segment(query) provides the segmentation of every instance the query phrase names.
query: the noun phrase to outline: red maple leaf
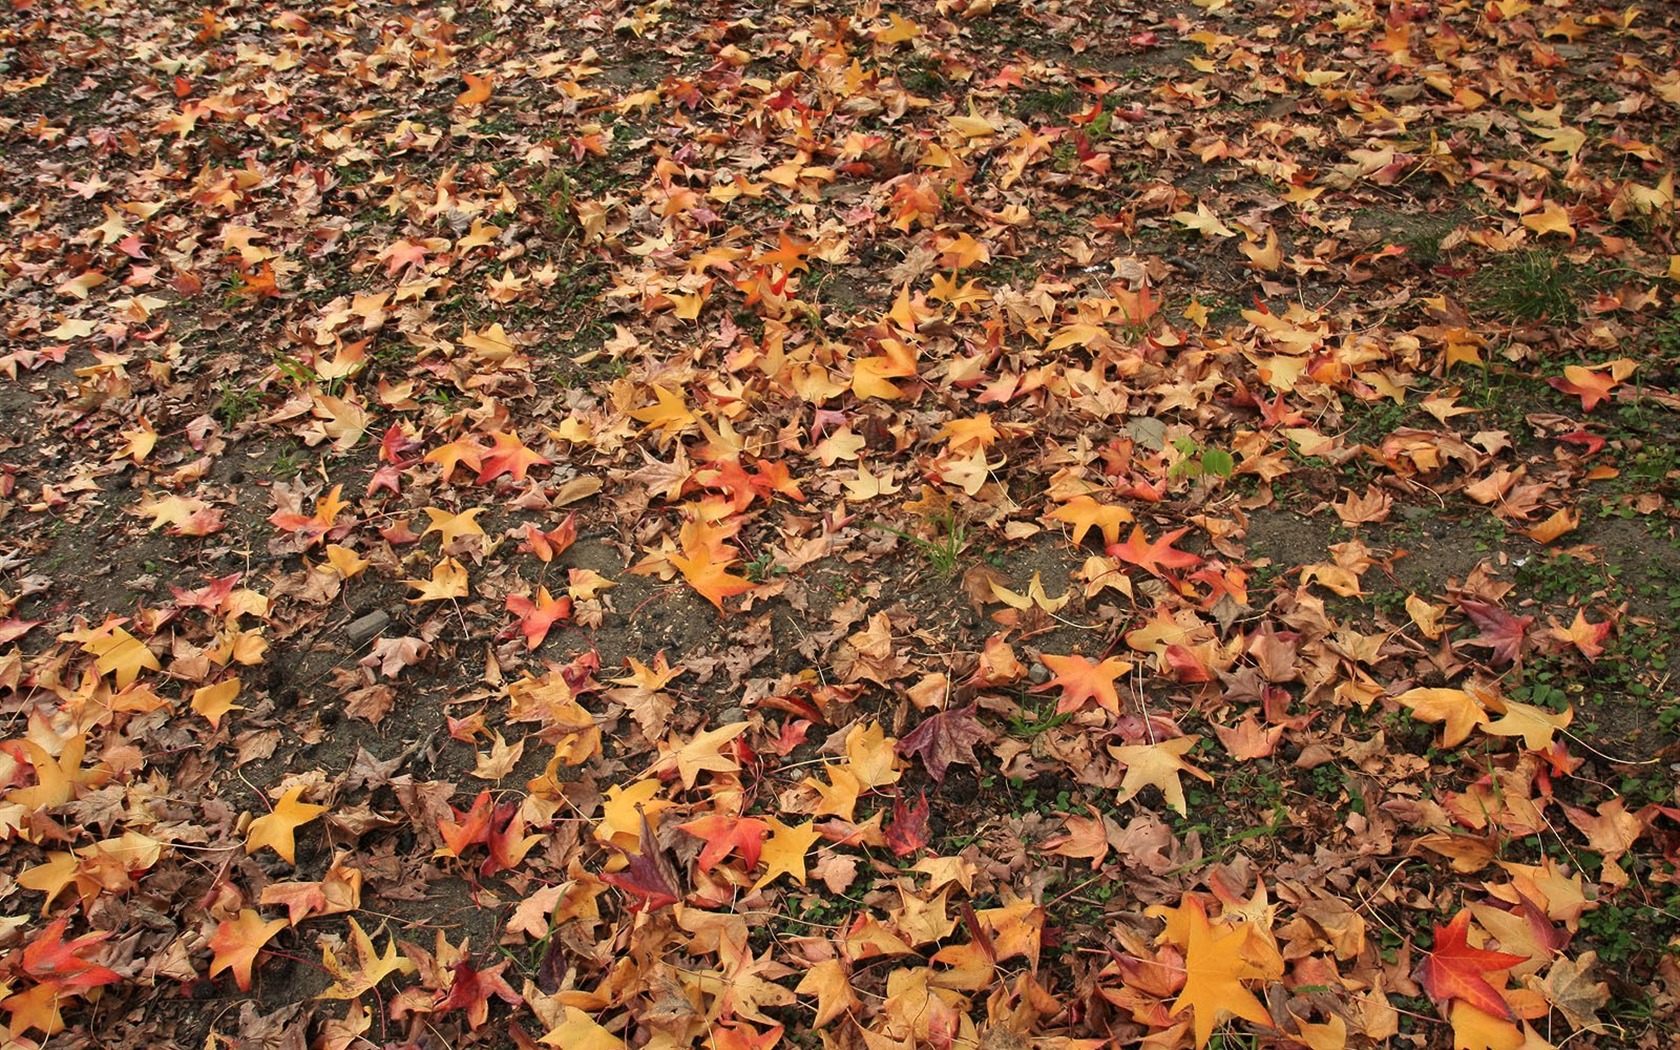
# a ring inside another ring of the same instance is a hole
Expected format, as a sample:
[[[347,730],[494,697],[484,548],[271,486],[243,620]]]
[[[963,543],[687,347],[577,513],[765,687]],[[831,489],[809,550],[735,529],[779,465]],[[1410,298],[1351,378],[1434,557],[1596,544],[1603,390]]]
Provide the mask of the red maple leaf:
[[[50,924],[21,951],[21,968],[29,975],[43,982],[51,982],[62,989],[88,989],[120,981],[122,977],[111,969],[83,958],[81,954],[99,945],[112,935],[108,932],[94,932],[65,943],[63,936],[69,920],[63,916]]]
[[[501,976],[511,960],[505,959],[480,971],[464,960],[452,967],[453,977],[449,990],[438,1006],[441,1011],[460,1009],[465,1010],[470,1028],[476,1030],[487,1022],[490,996],[494,995],[513,1007],[525,1001]]]
[[[1466,939],[1471,913],[1464,908],[1445,926],[1434,926],[1434,949],[1426,953],[1412,974],[1439,1007],[1445,1010],[1452,999],[1463,1001],[1490,1015],[1511,1019],[1513,1015],[1505,997],[1484,978],[1487,973],[1507,969],[1527,960],[1524,956],[1469,947]]]
[[[621,850],[627,858],[626,867],[622,871],[603,873],[601,880],[616,886],[638,899],[631,908],[653,911],[678,903],[683,899],[678,877],[672,865],[658,844],[650,824],[643,812],[639,851],[635,855]]]
[[[1468,643],[1493,649],[1493,660],[1495,664],[1515,663],[1520,657],[1527,629],[1534,621],[1534,616],[1513,616],[1494,604],[1468,599],[1460,599],[1459,606],[1482,631]]]
[[[955,763],[978,766],[974,746],[993,740],[993,734],[976,719],[977,705],[971,704],[965,707],[945,711],[927,718],[914,730],[900,739],[896,749],[904,756],[919,755],[929,774],[937,781],[942,781],[949,765]]]
[[[1108,555],[1138,566],[1153,575],[1170,579],[1164,569],[1194,568],[1203,560],[1195,554],[1174,548],[1172,544],[1187,532],[1188,528],[1179,528],[1164,534],[1153,542],[1146,543],[1141,526],[1135,526],[1126,543],[1109,544],[1105,551]]]
[[[885,831],[885,839],[897,857],[904,857],[914,853],[926,846],[929,836],[929,805],[925,793],[919,792],[917,802],[913,805],[906,805],[902,796],[894,800],[891,823]]]

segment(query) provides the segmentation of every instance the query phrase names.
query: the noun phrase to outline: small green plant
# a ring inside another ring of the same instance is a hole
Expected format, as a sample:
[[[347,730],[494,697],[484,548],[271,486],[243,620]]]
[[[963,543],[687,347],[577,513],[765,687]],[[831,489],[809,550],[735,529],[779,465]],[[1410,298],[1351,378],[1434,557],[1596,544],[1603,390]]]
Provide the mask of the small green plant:
[[[948,578],[954,575],[961,555],[969,543],[967,528],[953,513],[948,513],[934,520],[937,535],[932,539],[916,536],[878,522],[867,522],[869,526],[899,537],[915,545],[926,557],[933,570],[942,577]]]
[[[744,568],[748,579],[754,583],[763,583],[774,576],[787,573],[787,568],[776,563],[774,553],[767,549],[762,551],[754,558],[745,564]]]
[[[1505,320],[1517,323],[1536,323],[1544,321],[1571,323],[1579,317],[1583,301],[1596,291],[1599,275],[1594,267],[1578,264],[1556,252],[1541,249],[1499,256],[1473,278],[1473,290],[1479,304]]]
[[[253,413],[260,404],[260,394],[257,390],[247,387],[236,387],[226,382],[217,386],[218,400],[211,414],[225,427],[230,429],[236,427]]]
[[[1173,442],[1174,447],[1183,457],[1169,469],[1170,479],[1211,477],[1228,478],[1232,476],[1235,466],[1234,458],[1230,452],[1218,449],[1205,449],[1189,437],[1182,437]]]

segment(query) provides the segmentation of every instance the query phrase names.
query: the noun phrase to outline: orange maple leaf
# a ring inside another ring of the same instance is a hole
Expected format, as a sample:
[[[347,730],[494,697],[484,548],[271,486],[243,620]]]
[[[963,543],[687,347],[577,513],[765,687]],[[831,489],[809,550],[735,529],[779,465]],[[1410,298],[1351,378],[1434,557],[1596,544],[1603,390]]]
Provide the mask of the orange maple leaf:
[[[463,78],[468,88],[458,96],[455,102],[456,108],[468,108],[481,105],[490,99],[495,80],[492,74],[477,75],[470,73],[464,73]]]
[[[1174,548],[1172,544],[1187,532],[1188,528],[1179,528],[1164,534],[1153,542],[1146,542],[1141,526],[1134,525],[1131,535],[1125,543],[1115,543],[1108,546],[1105,552],[1110,556],[1135,565],[1156,576],[1170,579],[1164,569],[1193,568],[1203,560],[1197,555]]]
[[[1120,701],[1113,683],[1116,678],[1132,670],[1133,662],[1111,656],[1097,663],[1077,654],[1063,656],[1042,653],[1040,659],[1056,676],[1037,688],[1039,692],[1059,687],[1062,691],[1057,710],[1058,715],[1078,711],[1090,700],[1094,700],[1103,708],[1118,715],[1121,711]]]
[[[1200,1049],[1208,1044],[1219,1015],[1230,1014],[1265,1027],[1273,1027],[1271,1016],[1242,981],[1264,976],[1264,971],[1244,958],[1242,948],[1249,938],[1246,925],[1224,926],[1217,932],[1209,923],[1204,906],[1198,897],[1188,895],[1175,915],[1169,916],[1169,931],[1176,926],[1183,931],[1185,984],[1170,1009],[1175,1015],[1186,1008],[1192,1009],[1195,1044]]]
[[[341,499],[342,485],[335,485],[329,493],[316,499],[314,514],[307,516],[293,513],[277,512],[269,517],[268,521],[283,530],[297,533],[307,538],[309,546],[313,546],[332,530],[338,513],[348,506],[348,502]]]
[[[256,910],[245,908],[240,911],[238,917],[221,921],[209,943],[215,954],[207,974],[211,977],[231,968],[240,991],[250,991],[253,982],[252,969],[257,955],[269,940],[288,925],[285,919],[264,920]]]
[[[1119,529],[1121,524],[1133,521],[1132,515],[1126,508],[1099,503],[1089,495],[1081,495],[1063,504],[1044,517],[1069,524],[1074,527],[1072,542],[1077,545],[1091,528],[1099,529],[1107,545],[1119,542]]]
[[[684,523],[678,540],[684,553],[666,555],[667,560],[680,571],[691,586],[722,611],[724,598],[752,590],[756,584],[745,578],[729,574],[726,569],[738,560],[723,538],[725,532],[697,517]]]
[[[1609,396],[1611,391],[1630,375],[1637,368],[1634,362],[1624,357],[1602,365],[1590,367],[1571,365],[1565,367],[1563,377],[1552,377],[1547,380],[1548,384],[1561,392],[1578,396],[1581,400],[1583,411],[1589,412]]]
[[[469,469],[477,471],[482,468],[482,458],[486,450],[478,441],[475,435],[467,435],[456,439],[428,452],[423,458],[423,462],[440,464],[442,468],[441,480],[447,481],[457,465],[464,465]]]
[[[728,854],[738,851],[747,871],[757,866],[764,840],[771,830],[769,823],[756,818],[735,816],[715,812],[676,826],[680,829],[704,841],[697,863],[702,872],[707,872]]]
[[[483,453],[481,469],[475,480],[477,484],[484,484],[504,474],[510,475],[516,483],[523,481],[529,468],[533,466],[549,465],[551,461],[525,446],[516,433],[497,431],[490,434],[495,446]]]

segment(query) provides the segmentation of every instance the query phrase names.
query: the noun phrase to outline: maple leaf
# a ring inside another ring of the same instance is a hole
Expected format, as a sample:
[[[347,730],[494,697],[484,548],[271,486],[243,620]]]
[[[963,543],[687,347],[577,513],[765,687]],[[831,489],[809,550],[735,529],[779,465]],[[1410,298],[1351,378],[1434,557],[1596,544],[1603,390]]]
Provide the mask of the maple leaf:
[[[561,1047],[565,1050],[626,1050],[626,1043],[592,1018],[587,1012],[575,1006],[564,1004],[561,1008],[561,1021],[537,1041],[544,1044]]]
[[[1109,544],[1106,549],[1107,555],[1135,565],[1156,576],[1170,579],[1164,569],[1191,568],[1201,563],[1202,559],[1198,555],[1172,548],[1172,543],[1188,532],[1188,528],[1179,528],[1164,534],[1153,542],[1146,543],[1141,526],[1135,526],[1126,543]]]
[[[654,739],[664,733],[666,721],[674,708],[674,699],[663,690],[668,683],[686,672],[680,664],[674,667],[669,664],[663,649],[655,655],[651,668],[633,656],[626,658],[632,672],[628,676],[608,680],[618,687],[605,691],[607,697],[626,706],[647,738]]]
[[[805,258],[812,246],[810,242],[795,241],[789,237],[785,229],[779,232],[779,242],[777,248],[757,256],[753,261],[756,265],[769,266],[780,266],[785,273],[797,270],[809,271],[810,267]]]
[[[272,849],[288,863],[295,863],[295,829],[316,819],[330,807],[300,802],[303,786],[294,786],[284,793],[271,812],[251,821],[246,833],[245,852],[249,855],[266,846]]]
[[[750,890],[755,893],[785,873],[803,885],[806,879],[805,854],[821,835],[810,820],[800,826],[788,826],[772,816],[767,822],[771,829],[771,837],[763,844],[761,855],[767,864],[766,869]]]
[[[430,580],[404,579],[404,583],[420,592],[418,596],[407,599],[408,603],[415,604],[430,601],[450,600],[467,596],[469,592],[469,582],[466,568],[454,557],[445,557],[433,568]]]
[[[644,810],[639,810],[640,826],[638,852],[622,851],[626,864],[622,871],[603,873],[602,881],[619,887],[637,898],[636,908],[654,911],[679,903],[682,897],[678,876],[655,837],[653,828]]]
[[[428,452],[423,458],[422,462],[439,464],[442,468],[441,480],[447,482],[457,465],[462,465],[473,471],[479,471],[483,465],[483,457],[487,450],[479,442],[476,435],[465,435]]]
[[[1101,504],[1088,495],[1080,495],[1062,504],[1044,517],[1074,526],[1072,541],[1075,545],[1079,544],[1087,532],[1093,528],[1099,529],[1106,544],[1118,544],[1120,524],[1133,522],[1133,515],[1123,507]]]
[[[1548,384],[1561,392],[1579,396],[1583,411],[1590,412],[1601,402],[1609,397],[1611,391],[1636,370],[1636,363],[1629,359],[1621,358],[1603,365],[1588,367],[1573,365],[1565,366],[1563,377],[1552,377],[1547,379]]]
[[[1145,787],[1154,786],[1160,790],[1171,808],[1182,816],[1187,816],[1187,805],[1179,774],[1188,773],[1207,782],[1214,781],[1211,775],[1189,764],[1183,757],[1199,742],[1200,736],[1191,735],[1151,744],[1133,745],[1108,745],[1108,752],[1126,766],[1117,804],[1130,800]]]
[[[444,842],[434,855],[461,857],[471,845],[487,843],[490,835],[494,809],[490,792],[486,790],[479,793],[468,810],[464,811],[449,806],[454,819],[438,820],[438,831]]]
[[[1487,714],[1481,703],[1464,690],[1453,688],[1414,688],[1394,697],[1395,702],[1411,710],[1414,717],[1426,722],[1443,723],[1442,747],[1454,747],[1466,740],[1472,728],[1488,724]]]
[[[249,908],[243,908],[236,918],[221,920],[209,943],[214,955],[207,975],[214,977],[222,971],[231,969],[240,991],[250,991],[253,979],[252,970],[257,954],[281,930],[288,927],[286,919],[264,920],[258,912]]]
[[[681,395],[656,384],[653,388],[657,403],[648,407],[627,412],[629,417],[645,424],[648,430],[654,430],[667,437],[675,435],[696,424],[698,420],[688,409]]]
[[[1455,1050],[1520,1050],[1527,1042],[1522,1030],[1505,1017],[1484,1011],[1466,1001],[1454,1000],[1447,1012],[1453,1029]]]
[[[704,845],[697,859],[698,866],[702,872],[708,872],[721,860],[732,852],[738,852],[747,870],[757,866],[764,837],[771,832],[770,824],[756,818],[736,816],[715,812],[677,826],[678,829],[704,841]]]
[[[1496,736],[1522,736],[1526,748],[1532,751],[1544,751],[1551,747],[1554,733],[1565,728],[1571,723],[1573,715],[1572,709],[1566,708],[1563,712],[1555,713],[1539,707],[1515,701],[1502,700],[1503,711],[1500,718],[1482,727],[1484,733]]]
[[[572,546],[576,539],[576,512],[569,514],[556,529],[545,532],[530,524],[525,525],[525,539],[531,550],[539,560],[546,564]]]
[[[112,674],[118,690],[126,688],[134,682],[142,670],[161,670],[161,663],[142,642],[119,625],[121,621],[111,620],[99,628],[77,630],[61,636],[61,640],[78,642],[82,651],[96,657],[95,666],[100,674]]]
[[[494,76],[490,74],[478,75],[470,73],[463,73],[462,77],[468,88],[455,99],[455,108],[473,108],[481,105],[490,99],[494,84]]]
[[[484,969],[478,969],[466,961],[456,963],[451,969],[452,976],[448,992],[440,1001],[437,1008],[441,1011],[460,1009],[466,1013],[470,1029],[477,1030],[488,1021],[489,999],[493,995],[512,1007],[524,1003],[523,997],[506,983],[502,975],[513,960],[505,959]]]
[[[96,931],[65,942],[62,937],[68,925],[68,918],[62,916],[50,923],[25,946],[20,954],[19,965],[24,972],[39,981],[50,982],[58,989],[79,991],[119,982],[122,978],[115,971],[84,958],[84,953],[100,945],[112,935],[108,932]]]
[[[927,717],[911,732],[902,737],[897,745],[898,752],[906,757],[917,756],[935,782],[942,782],[949,765],[959,763],[978,768],[979,762],[974,753],[974,746],[990,742],[996,735],[977,720],[978,704],[971,704],[965,707],[952,709]]]
[[[1572,645],[1590,662],[1594,662],[1605,652],[1605,644],[1613,625],[1612,620],[1594,624],[1586,620],[1584,610],[1577,609],[1575,619],[1568,628],[1564,628],[1555,621],[1550,621],[1550,637],[1559,642]]]
[[[241,682],[238,677],[231,677],[219,683],[198,688],[194,691],[190,705],[192,709],[210,721],[212,728],[219,728],[220,719],[233,710],[242,710],[242,706],[233,702],[240,692]]]
[[[1609,1026],[1598,1020],[1596,1013],[1608,1003],[1611,995],[1607,984],[1592,979],[1592,971],[1598,960],[1597,951],[1585,951],[1574,961],[1561,957],[1557,958],[1543,981],[1529,978],[1530,985],[1536,987],[1575,1030],[1603,1034],[1609,1031]]]
[[[1506,970],[1525,961],[1525,956],[1474,948],[1467,941],[1471,912],[1462,908],[1446,926],[1434,926],[1434,947],[1425,953],[1412,975],[1439,1008],[1445,1010],[1450,1002],[1462,1002],[1494,1017],[1510,1019],[1513,1015],[1507,1000],[1486,978],[1489,973]]]
[[[519,630],[525,635],[528,649],[534,649],[540,646],[555,623],[570,619],[573,611],[573,603],[570,597],[554,598],[545,587],[539,587],[536,600],[520,595],[509,595],[505,600],[506,610],[520,617]]]
[[[272,524],[285,531],[293,532],[305,538],[308,546],[313,546],[334,529],[336,517],[349,503],[341,499],[342,485],[335,485],[330,492],[317,498],[314,513],[308,516],[292,513],[277,511],[267,519]]]
[[[817,1007],[813,1027],[822,1028],[843,1014],[850,1013],[861,1004],[853,990],[846,965],[841,959],[830,958],[818,962],[808,968],[794,991],[800,995],[817,995]]]
[[[316,997],[323,999],[354,999],[372,989],[392,974],[410,975],[416,972],[418,964],[400,954],[394,933],[389,936],[383,954],[375,947],[372,937],[352,918],[347,921],[350,928],[349,945],[355,956],[354,968],[341,960],[328,945],[322,945],[322,967],[335,982]]]
[[[752,590],[755,586],[751,580],[728,573],[727,568],[738,560],[718,530],[698,519],[685,522],[680,534],[679,541],[684,553],[668,553],[665,558],[680,571],[689,585],[722,611],[724,598]]]
[[[436,507],[425,507],[424,511],[432,521],[422,533],[422,537],[436,531],[440,536],[442,547],[446,549],[460,536],[485,536],[484,530],[474,519],[488,508],[475,507],[457,514]]]
[[[1133,662],[1111,656],[1097,663],[1077,654],[1064,656],[1043,653],[1039,660],[1056,675],[1037,688],[1037,692],[1059,687],[1062,692],[1057,709],[1058,714],[1080,711],[1089,700],[1095,700],[1099,706],[1117,715],[1121,713],[1121,705],[1113,680],[1133,669]]]
[[[673,745],[669,739],[660,742],[661,756],[650,769],[650,774],[661,775],[675,771],[681,780],[685,789],[692,789],[701,771],[729,774],[739,772],[739,763],[732,757],[723,753],[724,746],[747,730],[750,723],[742,721],[699,733],[686,742]]]
[[[1185,955],[1183,988],[1169,1009],[1174,1015],[1188,1008],[1192,1013],[1195,1044],[1199,1048],[1206,1046],[1220,1017],[1233,1015],[1265,1027],[1272,1027],[1272,1017],[1242,981],[1260,976],[1262,972],[1244,958],[1242,948],[1248,937],[1246,929],[1240,926],[1227,926],[1216,932],[1210,924],[1200,897],[1186,896],[1175,917],[1183,924]]]
[[[529,467],[552,464],[550,460],[525,446],[515,432],[494,431],[490,435],[494,443],[491,449],[482,452],[481,467],[475,480],[476,484],[482,485],[503,475],[510,475],[515,482],[524,482]]]
[[[895,798],[892,810],[892,821],[886,832],[887,843],[897,857],[909,856],[927,845],[929,833],[928,825],[929,805],[925,793],[919,792],[915,805],[906,806],[902,797]]]
[[[1477,637],[1469,640],[1470,644],[1492,648],[1494,665],[1514,663],[1519,660],[1527,629],[1536,619],[1532,615],[1515,617],[1493,604],[1470,599],[1460,599],[1459,606],[1482,631]]]
[[[897,741],[887,736],[879,722],[873,721],[866,725],[856,725],[847,734],[844,744],[851,771],[864,789],[876,789],[895,783],[900,779],[899,763],[894,748]]]

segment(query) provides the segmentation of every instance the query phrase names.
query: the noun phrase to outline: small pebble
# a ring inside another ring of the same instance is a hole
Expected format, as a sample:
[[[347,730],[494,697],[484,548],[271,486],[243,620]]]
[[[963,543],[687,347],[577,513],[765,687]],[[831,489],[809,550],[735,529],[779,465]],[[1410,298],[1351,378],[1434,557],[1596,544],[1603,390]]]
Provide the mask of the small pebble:
[[[1035,661],[1029,666],[1028,679],[1035,685],[1040,685],[1050,680],[1052,676],[1048,668],[1042,663]]]
[[[746,716],[744,709],[739,706],[731,706],[721,710],[718,715],[718,725],[727,725],[744,721]]]

